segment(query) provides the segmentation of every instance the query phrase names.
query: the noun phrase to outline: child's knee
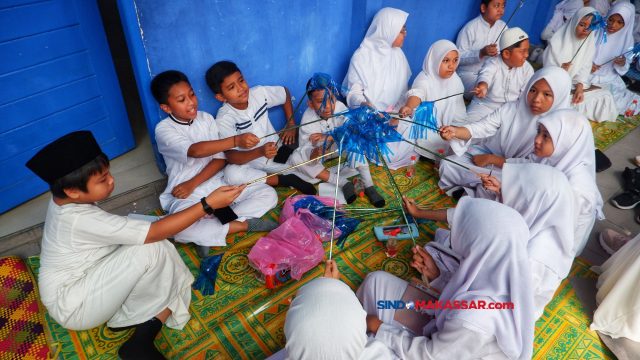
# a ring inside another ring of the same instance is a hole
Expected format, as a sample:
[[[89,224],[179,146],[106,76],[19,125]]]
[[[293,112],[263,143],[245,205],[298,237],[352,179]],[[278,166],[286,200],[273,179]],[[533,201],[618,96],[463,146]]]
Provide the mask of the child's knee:
[[[239,185],[249,180],[243,178],[242,174],[241,165],[230,165],[225,166],[224,173],[224,177],[226,182],[231,185]]]

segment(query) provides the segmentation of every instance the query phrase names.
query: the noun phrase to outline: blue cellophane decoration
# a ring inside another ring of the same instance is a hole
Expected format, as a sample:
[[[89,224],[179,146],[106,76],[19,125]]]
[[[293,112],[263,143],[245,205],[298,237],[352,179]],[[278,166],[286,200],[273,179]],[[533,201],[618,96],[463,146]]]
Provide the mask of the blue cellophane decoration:
[[[214,295],[215,291],[215,284],[217,273],[222,257],[224,253],[213,256],[210,256],[205,258],[201,261],[200,268],[197,278],[193,285],[193,289],[197,289],[205,296],[209,296]]]
[[[634,47],[629,49],[629,50],[631,53],[630,58],[632,59],[639,56],[640,54],[640,43],[639,43],[634,46]]]
[[[601,16],[599,12],[596,11],[589,14],[592,15],[591,24],[587,30],[592,31],[599,31],[598,35],[600,43],[607,43],[607,38],[606,31],[607,23],[605,19]]]
[[[333,217],[334,208],[326,205],[316,199],[312,195],[301,199],[294,203],[294,212],[296,212],[300,209],[307,209],[312,213],[324,219],[332,219]],[[362,220],[349,218],[341,216],[342,217],[336,217],[335,222],[335,228],[341,229],[342,235],[337,239],[336,245],[343,243],[346,238],[352,233]],[[341,215],[345,214],[345,211],[336,210],[336,215]]]
[[[436,129],[438,129],[437,116],[437,109],[434,108],[434,101],[425,101],[420,104],[416,109],[413,119],[414,124],[411,125],[409,136],[410,139],[427,139],[427,132],[428,128],[424,126],[428,126],[432,132],[436,133]],[[419,124],[426,125],[421,127]]]
[[[350,90],[337,83],[332,79],[330,75],[323,73],[315,73],[311,79],[307,88],[307,93],[311,91],[318,90],[325,90],[323,97],[322,105],[320,109],[320,113],[323,113],[326,106],[329,103],[333,104],[335,101],[334,97],[338,98],[339,97],[345,97],[341,94],[345,94]],[[329,96],[332,94],[335,97]]]
[[[343,113],[345,120],[342,126],[333,129],[326,133],[332,137],[340,146],[341,143],[343,150],[348,152],[347,160],[350,162],[363,162],[367,159],[373,160],[379,162],[376,145],[379,148],[381,153],[389,159],[389,155],[394,155],[387,145],[388,142],[397,142],[403,140],[402,135],[397,132],[395,128],[389,124],[390,116],[384,112],[380,112],[367,105]],[[328,143],[325,139],[325,149]]]

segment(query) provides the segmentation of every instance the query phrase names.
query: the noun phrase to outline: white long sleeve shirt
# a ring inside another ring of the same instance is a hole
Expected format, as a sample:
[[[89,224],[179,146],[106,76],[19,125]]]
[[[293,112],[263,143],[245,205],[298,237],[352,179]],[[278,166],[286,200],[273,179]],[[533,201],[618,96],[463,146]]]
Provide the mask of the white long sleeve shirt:
[[[479,98],[474,95],[474,101],[488,106],[494,109],[508,102],[518,100],[522,95],[529,80],[534,73],[532,66],[526,61],[522,67],[515,67],[510,69],[504,62],[501,55],[497,57],[488,59],[480,70],[478,76],[477,84],[484,82],[488,84],[488,90],[485,98]]]
[[[469,22],[460,30],[457,37],[456,44],[459,51],[459,65],[457,70],[459,75],[473,74],[477,74],[482,67],[485,61],[490,58],[486,56],[481,59],[479,55],[481,49],[490,44],[496,43],[496,39],[500,33],[505,27],[506,23],[500,20],[496,21],[492,27],[480,15]]]

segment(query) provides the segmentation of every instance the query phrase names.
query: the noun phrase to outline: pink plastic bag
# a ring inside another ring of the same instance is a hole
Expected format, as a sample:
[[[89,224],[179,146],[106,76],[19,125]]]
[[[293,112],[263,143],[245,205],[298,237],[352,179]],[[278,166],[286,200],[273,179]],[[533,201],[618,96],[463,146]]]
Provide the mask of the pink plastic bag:
[[[282,224],[289,219],[293,217],[296,217],[303,221],[307,228],[316,235],[323,242],[330,241],[331,235],[332,221],[329,219],[324,219],[314,214],[307,209],[299,209],[297,213],[294,214],[294,204],[300,199],[310,196],[308,195],[300,195],[287,199],[280,215],[279,222]],[[333,207],[334,199],[329,197],[313,196],[315,199],[328,206]],[[334,232],[334,238],[337,239],[342,235],[342,231],[340,229],[336,228]]]
[[[321,261],[324,256],[324,248],[316,235],[311,231],[308,228],[302,220],[295,216],[290,218],[283,223],[276,229],[272,231],[265,237],[260,238],[251,250],[248,257],[260,270],[264,275],[273,275],[280,271],[290,267],[292,278],[299,280],[303,274],[314,267]],[[271,268],[272,263],[277,266]]]

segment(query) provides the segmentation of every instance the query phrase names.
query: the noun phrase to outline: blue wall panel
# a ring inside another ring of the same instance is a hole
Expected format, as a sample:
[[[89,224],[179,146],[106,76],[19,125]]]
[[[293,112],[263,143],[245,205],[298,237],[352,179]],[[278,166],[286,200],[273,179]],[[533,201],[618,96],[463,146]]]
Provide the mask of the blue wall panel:
[[[0,213],[47,190],[48,186],[24,166],[27,160],[48,143],[70,132],[82,129],[91,130],[107,155],[112,158],[130,150],[135,146],[96,2],[91,1],[61,0],[37,1],[20,1],[0,2],[0,22],[3,26],[0,36],[0,52],[3,56],[0,66],[0,164],[4,175],[0,179]]]

